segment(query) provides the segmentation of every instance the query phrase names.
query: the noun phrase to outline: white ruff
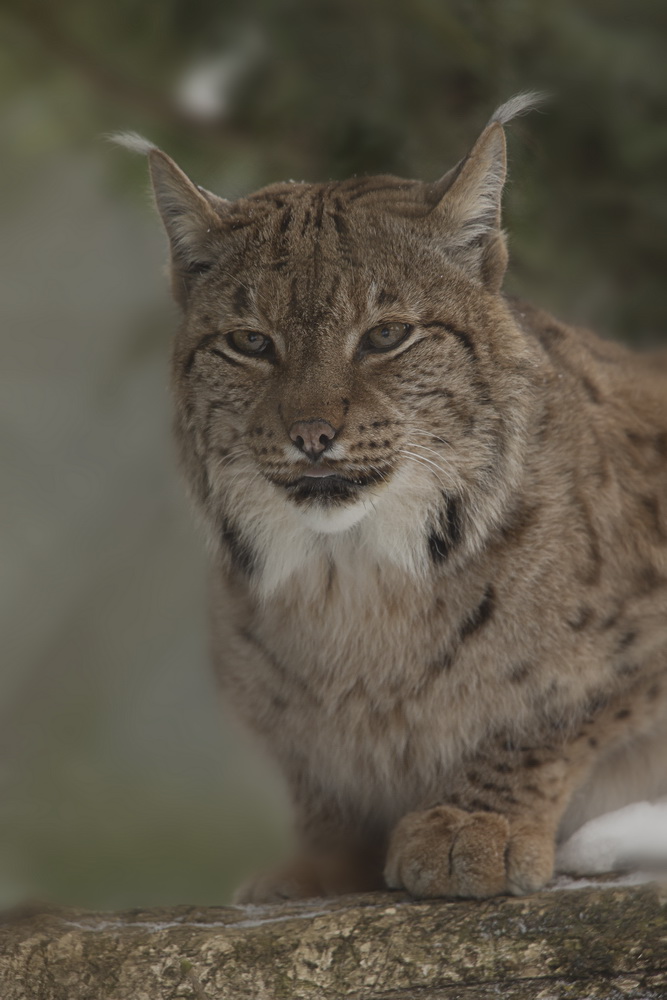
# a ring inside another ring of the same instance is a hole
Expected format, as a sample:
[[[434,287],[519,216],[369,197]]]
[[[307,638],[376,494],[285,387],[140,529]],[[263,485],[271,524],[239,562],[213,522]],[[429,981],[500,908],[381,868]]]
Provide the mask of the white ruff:
[[[319,505],[313,505],[300,510],[299,514],[304,525],[316,533],[330,535],[345,531],[357,524],[373,509],[372,503],[366,499],[342,506],[326,507]]]
[[[257,571],[252,580],[260,596],[266,600],[298,572],[303,586],[315,585],[325,577],[332,565],[346,575],[362,577],[377,566],[390,564],[414,576],[423,576],[428,566],[426,522],[428,508],[438,494],[430,475],[412,467],[399,469],[388,484],[372,487],[363,499],[347,506],[326,507],[315,505],[303,508],[294,504],[275,486],[253,475],[251,483],[242,474],[225,492],[226,508],[235,511],[234,523],[257,558]]]

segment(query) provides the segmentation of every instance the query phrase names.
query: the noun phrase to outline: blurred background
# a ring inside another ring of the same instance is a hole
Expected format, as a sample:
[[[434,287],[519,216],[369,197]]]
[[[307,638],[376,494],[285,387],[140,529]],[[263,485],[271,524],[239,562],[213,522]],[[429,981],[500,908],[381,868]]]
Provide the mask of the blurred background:
[[[436,179],[464,153],[496,105],[521,89],[548,89],[553,103],[511,125],[506,216],[513,254],[508,287],[571,319],[636,343],[664,342],[667,316],[664,276],[667,270],[667,7],[658,0],[562,0],[556,5],[524,0],[178,0],[4,0],[0,5],[0,210],[0,451],[2,455],[0,597],[3,654],[0,672],[0,906],[28,898],[98,906],[225,902],[232,887],[250,870],[274,860],[287,845],[289,825],[280,778],[220,706],[207,662],[205,557],[187,511],[170,444],[167,358],[177,320],[163,272],[166,244],[148,199],[145,162],[103,141],[114,130],[137,129],[170,152],[198,183],[230,198],[279,178],[317,180],[378,171]]]

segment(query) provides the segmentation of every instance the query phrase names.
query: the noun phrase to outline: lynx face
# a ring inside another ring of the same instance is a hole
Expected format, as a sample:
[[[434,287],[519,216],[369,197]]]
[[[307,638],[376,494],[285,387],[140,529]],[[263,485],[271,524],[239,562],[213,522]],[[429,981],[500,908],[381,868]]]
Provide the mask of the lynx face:
[[[171,239],[174,291],[186,317],[173,354],[178,433],[191,484],[207,518],[247,568],[262,547],[262,536],[284,531],[336,535],[369,518],[378,520],[375,534],[402,535],[413,567],[473,544],[502,511],[525,418],[525,391],[531,364],[497,291],[507,259],[498,223],[500,194],[504,173],[504,141],[501,125],[491,124],[466,160],[435,185],[382,176],[318,185],[294,183],[273,185],[232,204],[194,187],[167,156],[152,150],[151,161],[157,200]],[[475,525],[468,525],[468,507],[475,505]]]

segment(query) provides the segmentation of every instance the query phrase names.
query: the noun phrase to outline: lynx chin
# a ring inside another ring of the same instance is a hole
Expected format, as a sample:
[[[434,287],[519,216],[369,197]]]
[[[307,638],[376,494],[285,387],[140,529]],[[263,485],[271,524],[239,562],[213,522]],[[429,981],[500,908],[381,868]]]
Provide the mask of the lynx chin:
[[[167,155],[135,135],[120,140],[148,155],[157,206],[170,240],[173,292],[184,317],[172,351],[175,431],[192,500],[207,531],[213,562],[213,632],[216,669],[229,698],[280,763],[294,802],[298,849],[281,870],[257,877],[240,889],[236,900],[253,902],[390,887],[420,896],[484,897],[537,890],[551,877],[556,843],[596,814],[667,792],[667,356],[640,356],[502,294],[507,255],[500,210],[506,166],[504,124],[533,103],[527,94],[499,107],[465,158],[435,183],[378,175],[324,183],[277,183],[232,202],[194,185]]]

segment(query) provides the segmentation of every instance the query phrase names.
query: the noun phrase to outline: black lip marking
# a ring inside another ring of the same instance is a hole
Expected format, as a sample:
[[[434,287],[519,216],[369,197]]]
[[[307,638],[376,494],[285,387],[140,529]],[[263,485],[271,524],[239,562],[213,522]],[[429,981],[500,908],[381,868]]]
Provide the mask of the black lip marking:
[[[359,491],[364,486],[362,482],[353,480],[338,476],[330,476],[321,478],[307,477],[302,477],[292,483],[286,485],[290,498],[298,502],[309,500],[315,500],[327,502],[339,502],[349,500],[357,496]]]
[[[303,476],[289,480],[272,477],[268,477],[270,481],[286,490],[290,499],[296,502],[304,502],[310,500],[329,502],[346,501],[357,497],[364,488],[386,479],[387,473],[384,469],[367,473],[360,473],[354,476],[346,476],[335,474],[322,477]]]

